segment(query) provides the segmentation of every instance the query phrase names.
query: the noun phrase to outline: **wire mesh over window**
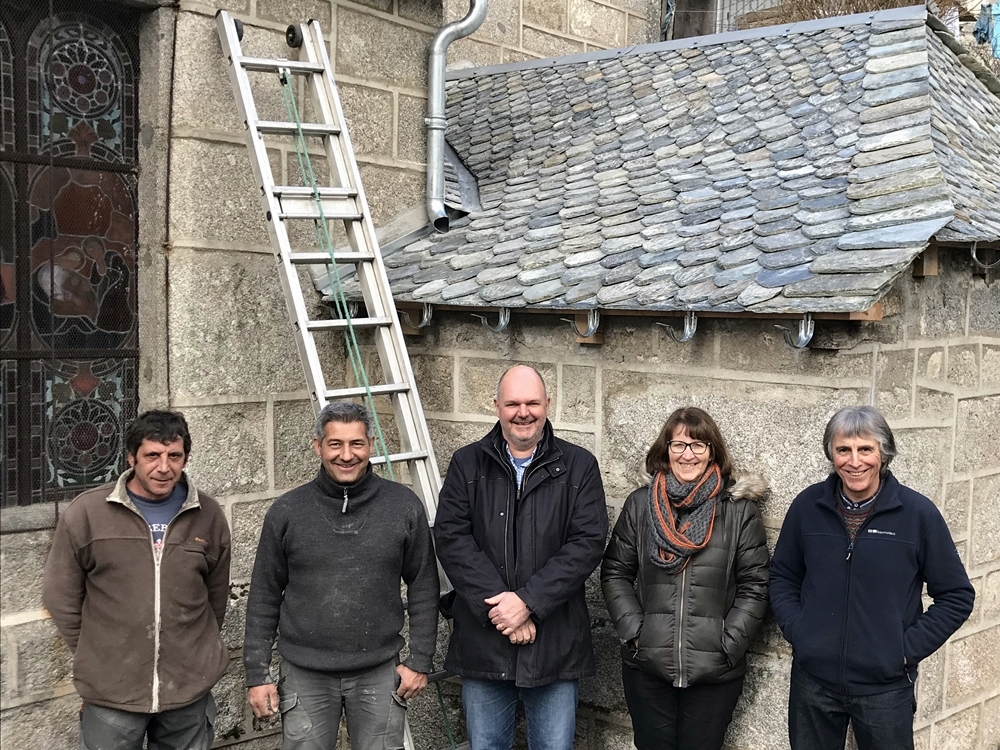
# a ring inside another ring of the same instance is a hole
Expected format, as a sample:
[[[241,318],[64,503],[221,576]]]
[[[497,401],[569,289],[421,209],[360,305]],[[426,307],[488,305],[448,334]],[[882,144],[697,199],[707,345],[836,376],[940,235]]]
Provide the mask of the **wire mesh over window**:
[[[123,468],[121,437],[124,424],[135,416],[137,401],[137,153],[138,15],[124,6],[50,0],[4,0],[0,5],[0,352],[0,415],[2,419],[0,475],[3,507],[68,500],[82,490],[113,480]]]

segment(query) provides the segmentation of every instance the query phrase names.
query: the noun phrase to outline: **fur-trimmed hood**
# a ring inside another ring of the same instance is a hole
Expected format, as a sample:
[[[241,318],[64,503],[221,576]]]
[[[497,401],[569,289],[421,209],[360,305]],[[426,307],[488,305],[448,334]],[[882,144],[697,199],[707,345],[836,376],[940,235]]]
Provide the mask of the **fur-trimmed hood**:
[[[759,503],[767,494],[770,490],[768,482],[761,475],[752,473],[743,473],[730,476],[729,494],[731,500],[745,499]],[[652,478],[644,469],[639,469],[640,486],[648,487]]]
[[[746,473],[733,476],[731,480],[734,483],[729,487],[730,499],[735,500],[746,499],[755,502],[760,502],[770,490],[768,482],[759,474]]]

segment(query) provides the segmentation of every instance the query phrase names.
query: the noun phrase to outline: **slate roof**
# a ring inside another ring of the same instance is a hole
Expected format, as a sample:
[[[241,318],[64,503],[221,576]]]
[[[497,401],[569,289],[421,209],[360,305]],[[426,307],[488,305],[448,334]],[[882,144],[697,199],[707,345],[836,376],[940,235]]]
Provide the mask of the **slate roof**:
[[[755,312],[848,312],[868,309],[933,237],[954,242],[1000,241],[1000,101],[938,37],[942,32],[919,7],[878,12],[449,74],[447,140],[478,182],[479,204],[449,231],[387,250],[385,260],[395,299],[454,305]]]

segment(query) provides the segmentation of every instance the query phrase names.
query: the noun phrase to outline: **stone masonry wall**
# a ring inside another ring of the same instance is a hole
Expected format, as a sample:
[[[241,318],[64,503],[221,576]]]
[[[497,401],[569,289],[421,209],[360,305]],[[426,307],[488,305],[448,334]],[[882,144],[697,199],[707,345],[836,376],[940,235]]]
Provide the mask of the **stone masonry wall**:
[[[932,498],[945,515],[978,594],[974,614],[945,647],[921,665],[915,730],[920,750],[995,750],[1000,744],[1000,370],[1000,289],[974,276],[964,255],[943,252],[941,276],[905,280],[885,303],[890,317],[878,325],[818,321],[816,342],[862,341],[850,349],[794,351],[770,322],[701,318],[693,341],[677,345],[650,318],[606,318],[603,346],[580,346],[558,317],[515,313],[508,331],[492,335],[467,313],[435,313],[434,324],[425,336],[412,338],[411,349],[440,467],[446,467],[453,450],[483,435],[495,421],[490,400],[499,374],[513,362],[531,363],[546,376],[553,405],[550,416],[559,434],[592,450],[600,460],[613,522],[627,494],[637,486],[636,470],[668,413],[682,404],[705,407],[719,422],[739,469],[764,474],[773,490],[762,508],[772,547],[789,503],[800,490],[825,476],[830,468],[822,453],[822,431],[828,419],[839,406],[873,402],[889,419],[901,451],[892,468],[901,481]],[[732,750],[781,750],[787,747],[785,719],[791,651],[770,617],[753,647],[744,695],[727,739]],[[630,725],[621,690],[617,638],[606,614],[595,575],[588,586],[600,675],[584,685],[576,747],[592,750],[631,747]]]
[[[837,406],[874,399],[890,418],[902,450],[895,468],[901,479],[931,496],[944,511],[979,593],[974,617],[921,671],[917,724],[920,749],[994,750],[1000,742],[1000,493],[1000,291],[971,276],[968,264],[948,255],[941,276],[906,282],[888,306],[895,317],[860,330],[869,340],[842,352],[790,350],[768,322],[702,319],[694,341],[678,346],[647,318],[610,318],[603,347],[578,346],[558,316],[515,315],[509,332],[491,335],[467,314],[438,312],[428,333],[411,339],[414,366],[442,469],[455,448],[482,435],[493,421],[490,400],[497,376],[510,361],[532,362],[547,376],[554,399],[553,421],[562,435],[593,450],[601,460],[613,518],[633,484],[636,464],[668,411],[685,401],[704,405],[718,418],[742,467],[766,474],[775,490],[764,511],[773,536],[793,495],[826,471],[819,443],[823,423]],[[183,2],[150,13],[142,35],[140,191],[141,407],[169,404],[186,412],[194,435],[191,477],[225,503],[234,535],[233,585],[224,636],[233,650],[232,668],[216,690],[219,746],[272,750],[281,745],[274,725],[253,723],[247,710],[239,652],[248,581],[261,520],[274,496],[309,478],[317,465],[307,443],[312,416],[260,213],[248,159],[214,27],[215,2]],[[233,0],[224,5],[247,22],[246,51],[259,55],[287,55],[282,35],[287,22],[313,17],[323,23],[376,224],[423,200],[424,51],[438,24],[465,14],[462,3],[413,0]],[[77,698],[71,685],[69,655],[41,606],[41,574],[51,532],[46,529],[5,534],[0,545],[0,708],[4,746],[59,750],[76,747]],[[487,20],[474,37],[454,45],[451,64],[481,65],[655,40],[659,3],[640,0],[491,0]],[[772,623],[757,642],[744,700],[731,734],[732,748],[785,748],[783,714],[790,653]],[[590,589],[601,675],[585,686],[577,746],[590,750],[631,746],[619,681],[616,641],[594,581]],[[420,748],[447,747],[435,694],[429,691],[412,706],[414,735]],[[460,740],[464,735],[455,686],[446,685],[444,702]],[[849,339],[860,331],[821,322],[816,336]],[[275,166],[286,173],[295,157],[283,146],[272,151]],[[323,351],[333,373],[342,370],[342,352],[335,346]]]
[[[423,201],[426,49],[438,26],[465,14],[468,6],[454,0],[221,0],[131,0],[150,9],[141,31],[140,145],[140,408],[169,405],[186,413],[195,446],[188,471],[197,483],[225,503],[234,538],[233,586],[224,634],[233,654],[232,668],[217,688],[219,745],[265,750],[281,744],[274,725],[254,725],[246,708],[240,654],[246,592],[261,521],[272,499],[311,476],[317,464],[309,446],[312,413],[277,278],[213,15],[222,6],[246,22],[245,53],[274,57],[290,56],[283,39],[287,24],[316,18],[324,29],[364,183],[376,225]],[[36,750],[76,748],[76,715],[80,704],[72,686],[70,656],[41,605],[41,573],[49,545],[52,509],[40,509],[26,526],[5,522],[0,552],[0,713],[4,743]],[[486,22],[474,38],[456,44],[448,55],[452,65],[483,65],[657,40],[659,0],[491,0]],[[271,151],[274,169],[294,181],[294,154],[285,144]],[[330,372],[343,372],[343,353],[335,345],[322,351]],[[433,730],[414,729],[431,744],[445,745],[438,715]],[[414,707],[415,718],[437,710],[430,695]],[[261,103],[274,109],[273,95]]]

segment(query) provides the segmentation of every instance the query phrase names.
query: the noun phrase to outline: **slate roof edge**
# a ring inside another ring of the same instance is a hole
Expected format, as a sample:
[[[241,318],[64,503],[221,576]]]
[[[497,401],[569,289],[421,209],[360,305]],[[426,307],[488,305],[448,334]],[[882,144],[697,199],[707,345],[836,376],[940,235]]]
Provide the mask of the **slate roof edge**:
[[[938,38],[958,59],[962,64],[972,72],[979,81],[983,83],[991,93],[1000,98],[1000,79],[963,45],[959,40],[954,37],[946,24],[929,12],[927,18],[927,24]]]
[[[756,28],[619,48],[610,50],[597,50],[565,56],[515,62],[476,68],[455,69],[446,72],[445,81],[452,81],[475,77],[542,68],[620,58],[641,53],[702,48],[743,40],[773,37],[883,22],[922,20],[930,17],[925,5],[915,5],[906,7],[824,18],[766,27]]]

